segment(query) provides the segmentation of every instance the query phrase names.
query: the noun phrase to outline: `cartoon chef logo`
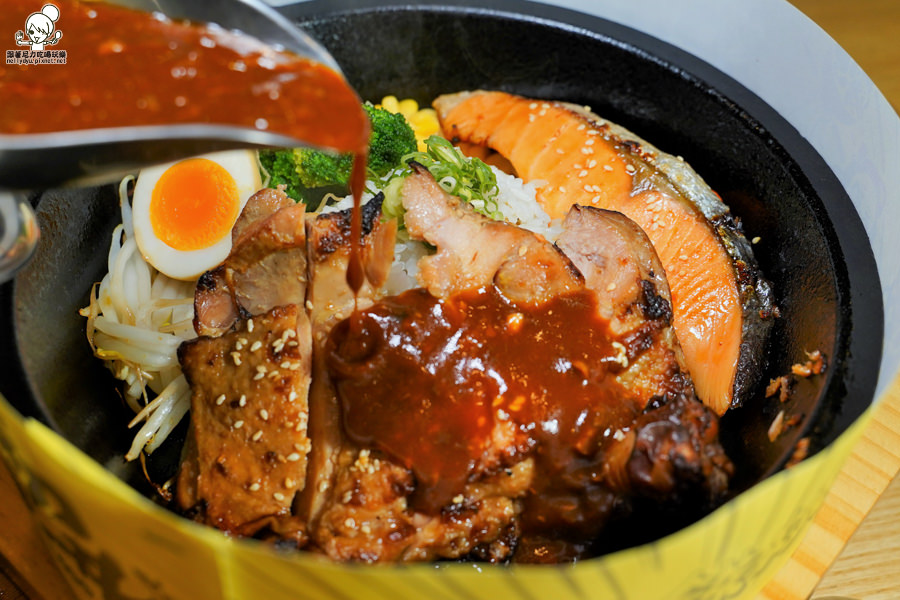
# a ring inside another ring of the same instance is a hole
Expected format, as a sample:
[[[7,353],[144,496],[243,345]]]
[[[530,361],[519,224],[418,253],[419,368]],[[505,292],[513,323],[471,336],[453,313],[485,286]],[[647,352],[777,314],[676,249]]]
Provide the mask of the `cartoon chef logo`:
[[[60,12],[57,6],[48,3],[43,6],[40,12],[32,13],[27,19],[25,25],[25,31],[19,30],[15,36],[17,45],[30,45],[32,52],[43,52],[46,46],[58,43],[62,36],[62,31],[55,31],[55,23],[59,18]]]

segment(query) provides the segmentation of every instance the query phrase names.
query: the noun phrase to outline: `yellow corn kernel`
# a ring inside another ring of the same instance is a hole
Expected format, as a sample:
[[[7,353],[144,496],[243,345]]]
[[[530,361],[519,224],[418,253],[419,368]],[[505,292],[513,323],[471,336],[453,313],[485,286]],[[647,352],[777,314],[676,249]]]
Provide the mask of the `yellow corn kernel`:
[[[408,119],[412,117],[419,109],[418,103],[412,99],[406,99],[399,101],[398,109],[394,112],[398,112]]]
[[[390,95],[384,97],[381,102],[381,107],[390,112],[394,113],[399,112],[399,106],[400,104],[396,96]]]
[[[426,108],[420,110],[410,117],[408,120],[416,136],[418,143],[418,149],[424,152],[427,148],[423,141],[430,136],[439,132],[439,124],[435,110],[430,108]]]

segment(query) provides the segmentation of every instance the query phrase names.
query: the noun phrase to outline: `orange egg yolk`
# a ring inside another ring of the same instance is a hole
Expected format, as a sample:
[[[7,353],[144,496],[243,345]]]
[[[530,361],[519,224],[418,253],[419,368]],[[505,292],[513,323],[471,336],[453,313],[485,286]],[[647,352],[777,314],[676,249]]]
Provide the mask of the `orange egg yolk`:
[[[211,246],[230,233],[237,218],[240,204],[237,182],[219,163],[203,158],[193,158],[177,163],[165,171],[154,186],[151,197],[150,220],[153,231],[159,239],[172,248],[182,251],[198,250]]]

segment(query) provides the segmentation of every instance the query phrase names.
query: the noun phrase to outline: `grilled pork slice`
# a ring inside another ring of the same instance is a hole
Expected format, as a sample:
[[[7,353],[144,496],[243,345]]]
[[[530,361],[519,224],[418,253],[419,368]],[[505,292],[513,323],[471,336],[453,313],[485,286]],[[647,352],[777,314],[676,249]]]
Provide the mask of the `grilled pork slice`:
[[[362,253],[367,264],[367,279],[356,298],[347,282],[347,267],[350,256],[351,210],[317,215],[307,221],[309,284],[306,304],[311,324],[313,352],[313,377],[310,393],[310,436],[313,442],[307,487],[299,505],[301,514],[315,525],[324,503],[332,496],[336,471],[340,465],[348,466],[352,461],[353,448],[345,452],[346,445],[342,430],[340,410],[333,386],[328,376],[324,347],[329,333],[336,323],[350,316],[356,306],[361,309],[370,305],[381,293],[393,256],[396,221],[381,222],[381,197],[376,197],[364,205],[362,219]]]
[[[310,445],[307,435],[308,412],[307,393],[310,381],[310,340],[307,318],[301,307],[290,304],[238,322],[234,330],[218,337],[202,337],[184,343],[179,349],[179,361],[192,390],[191,425],[186,454],[178,477],[177,502],[182,511],[196,511],[199,520],[233,534],[251,536],[265,529],[300,543],[304,541],[304,523],[293,517],[292,508],[295,496],[305,485],[307,457]]]
[[[662,395],[692,394],[688,372],[672,322],[671,297],[663,268],[649,239],[642,229],[621,213],[602,209],[574,205],[567,214],[557,244],[584,276],[586,287],[596,295],[599,313],[610,321],[610,333],[621,340],[623,369],[616,377],[624,386],[639,397],[641,406],[646,406],[654,397]]]
[[[514,301],[529,304],[537,303],[583,286],[583,278],[568,259],[552,245],[530,232],[507,223],[485,218],[463,203],[446,194],[424,167],[413,163],[414,174],[405,180],[403,191],[406,227],[412,238],[426,241],[437,247],[437,253],[419,260],[419,281],[436,297],[445,298],[459,292],[477,288],[492,282],[508,297]]]
[[[525,494],[533,476],[533,461],[523,461],[485,481],[469,484],[438,514],[428,514],[412,509],[409,499],[415,488],[415,481],[410,471],[387,459],[380,453],[362,450],[355,454],[352,465],[339,471],[335,482],[334,499],[325,506],[317,527],[318,543],[324,552],[334,559],[370,562],[403,561],[420,561],[472,556],[485,561],[498,562],[508,559],[512,555],[518,533],[515,518],[520,509],[517,499]]]
[[[264,189],[251,196],[234,227],[232,251],[222,265],[200,277],[195,295],[195,330],[201,335],[218,335],[230,329],[240,317],[264,313],[274,307],[292,304],[303,305],[306,293],[306,270],[305,206],[294,202],[278,189]]]

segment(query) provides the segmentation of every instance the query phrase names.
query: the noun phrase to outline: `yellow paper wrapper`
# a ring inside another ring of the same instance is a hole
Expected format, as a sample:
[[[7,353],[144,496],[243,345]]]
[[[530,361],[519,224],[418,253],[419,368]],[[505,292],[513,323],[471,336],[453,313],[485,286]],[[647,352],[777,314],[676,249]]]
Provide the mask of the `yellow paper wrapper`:
[[[254,540],[236,540],[176,516],[135,491],[54,432],[33,419],[24,419],[0,396],[0,453],[9,465],[35,515],[41,535],[77,598],[97,598],[175,600],[264,598],[268,600],[375,598],[395,600],[407,598],[462,600],[604,598],[620,600],[741,600],[753,597],[789,557],[802,538],[844,462],[872,414],[872,408],[830,446],[809,459],[757,485],[698,522],[656,542],[571,565],[503,567],[454,563],[395,566],[339,565],[313,554],[280,551]]]

